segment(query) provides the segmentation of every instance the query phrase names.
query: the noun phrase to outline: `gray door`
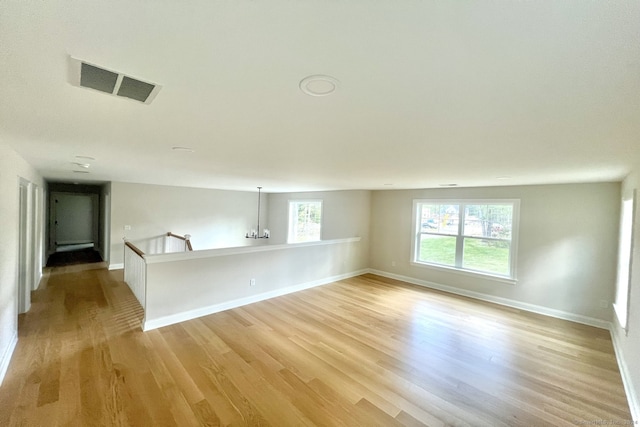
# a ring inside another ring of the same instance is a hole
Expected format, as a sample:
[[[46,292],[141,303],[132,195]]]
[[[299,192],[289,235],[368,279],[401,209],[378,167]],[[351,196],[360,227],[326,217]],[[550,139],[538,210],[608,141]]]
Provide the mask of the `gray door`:
[[[52,193],[54,206],[55,218],[55,236],[56,246],[72,245],[79,244],[93,243],[93,221],[94,217],[93,206],[93,195],[89,194],[57,193]]]

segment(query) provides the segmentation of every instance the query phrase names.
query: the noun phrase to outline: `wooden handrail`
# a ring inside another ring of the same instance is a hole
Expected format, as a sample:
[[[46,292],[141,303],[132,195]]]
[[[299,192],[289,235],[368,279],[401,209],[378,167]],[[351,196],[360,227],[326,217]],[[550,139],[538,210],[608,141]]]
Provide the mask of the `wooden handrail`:
[[[167,234],[168,237],[174,237],[183,240],[187,241],[186,237],[174,234],[175,233],[169,232]]]
[[[144,254],[145,255],[141,250],[131,243],[127,241],[125,241],[125,245],[131,249],[133,251],[139,256],[142,258],[144,258]]]
[[[185,241],[186,242],[186,246],[189,251],[193,251],[192,245],[191,244],[190,239],[185,236],[183,236],[177,235],[171,232],[168,232],[167,235],[169,237],[174,237]]]

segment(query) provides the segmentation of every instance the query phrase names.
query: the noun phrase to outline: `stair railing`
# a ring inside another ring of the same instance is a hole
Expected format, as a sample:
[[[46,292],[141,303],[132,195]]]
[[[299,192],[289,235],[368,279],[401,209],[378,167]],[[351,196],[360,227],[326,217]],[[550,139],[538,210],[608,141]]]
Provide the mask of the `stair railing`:
[[[124,242],[124,281],[130,288],[142,306],[145,309],[146,291],[146,264],[144,252],[126,239]]]
[[[192,245],[190,240],[191,235],[187,234],[183,236],[178,235],[171,232],[167,232],[167,252],[172,252],[193,251]]]

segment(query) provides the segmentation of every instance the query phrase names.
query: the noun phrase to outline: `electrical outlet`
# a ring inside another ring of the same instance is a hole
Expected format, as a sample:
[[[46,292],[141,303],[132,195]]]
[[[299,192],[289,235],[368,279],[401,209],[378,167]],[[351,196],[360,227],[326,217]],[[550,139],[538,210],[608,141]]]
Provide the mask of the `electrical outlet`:
[[[391,264],[392,267],[396,267],[396,261],[392,261]]]
[[[131,230],[131,226],[129,225],[125,225],[124,228],[124,230]]]
[[[256,279],[255,278],[251,278],[250,281],[250,285],[251,287],[255,286],[256,282]]]

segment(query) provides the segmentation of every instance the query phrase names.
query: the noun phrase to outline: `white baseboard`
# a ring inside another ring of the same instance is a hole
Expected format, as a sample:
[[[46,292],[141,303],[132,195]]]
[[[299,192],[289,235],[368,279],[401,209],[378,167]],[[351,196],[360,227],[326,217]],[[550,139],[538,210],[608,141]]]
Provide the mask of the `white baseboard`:
[[[603,320],[550,308],[486,294],[427,281],[410,277],[373,269],[369,269],[370,273],[389,278],[394,279],[429,288],[443,291],[476,299],[540,314],[546,315],[552,317],[575,322],[587,325],[609,330],[609,322]]]
[[[109,270],[115,270],[124,269],[124,263],[115,263],[113,264],[109,264],[108,269]]]
[[[364,269],[344,274],[333,276],[326,278],[287,287],[247,297],[208,306],[147,321],[145,316],[143,323],[143,330],[147,331],[177,323],[216,313],[276,297],[327,284],[368,273],[369,269]]]
[[[34,288],[33,289],[34,291],[38,289],[41,283],[43,276],[43,270],[41,269],[39,269],[36,273],[35,283],[33,284]]]
[[[614,325],[610,323],[610,331],[615,352],[619,368],[630,409],[631,414],[633,419],[636,423],[640,423],[640,399],[633,384],[631,374],[623,354],[620,341],[620,337],[618,334],[618,328]]]
[[[13,335],[8,346],[5,350],[4,353],[0,359],[0,386],[3,381],[7,371],[14,351],[18,342],[18,338],[17,331],[14,331]]]

